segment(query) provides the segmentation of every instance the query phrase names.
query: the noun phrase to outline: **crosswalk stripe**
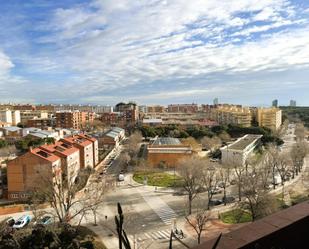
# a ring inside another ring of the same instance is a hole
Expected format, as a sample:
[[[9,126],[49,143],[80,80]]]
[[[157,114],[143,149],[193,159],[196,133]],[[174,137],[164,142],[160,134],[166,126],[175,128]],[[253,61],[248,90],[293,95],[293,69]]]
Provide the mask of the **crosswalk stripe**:
[[[144,234],[148,239],[152,239],[152,238],[149,234],[145,232]]]
[[[166,238],[166,235],[159,231],[157,232],[164,238]]]
[[[169,237],[170,235],[170,233],[166,231],[161,231],[162,233]]]

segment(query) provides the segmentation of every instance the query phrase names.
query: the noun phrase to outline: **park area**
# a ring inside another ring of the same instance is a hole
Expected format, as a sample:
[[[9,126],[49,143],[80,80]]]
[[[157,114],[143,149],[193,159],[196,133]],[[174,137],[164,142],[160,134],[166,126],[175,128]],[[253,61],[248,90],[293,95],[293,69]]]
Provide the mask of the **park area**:
[[[138,171],[140,172],[135,172],[133,176],[134,181],[135,181],[141,184],[145,184],[147,181],[147,185],[161,187],[181,187],[182,185],[182,178],[179,176],[165,172],[148,172]]]

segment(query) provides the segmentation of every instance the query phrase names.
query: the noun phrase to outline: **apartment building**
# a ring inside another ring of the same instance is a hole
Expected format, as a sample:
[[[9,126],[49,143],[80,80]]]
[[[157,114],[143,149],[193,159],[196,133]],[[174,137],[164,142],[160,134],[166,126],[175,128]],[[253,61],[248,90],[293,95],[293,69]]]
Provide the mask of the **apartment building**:
[[[80,159],[80,167],[82,168],[91,167],[89,168],[94,168],[95,166],[94,153],[93,143],[89,140],[81,136],[77,135],[73,136],[70,136],[60,140],[63,142],[72,145],[78,149],[79,149]]]
[[[49,153],[57,156],[62,159],[61,160],[61,166],[62,172],[67,179],[71,184],[73,184],[81,167],[79,166],[81,165],[80,160],[80,153],[79,149],[70,144],[60,141],[56,142],[56,143],[48,145],[44,145],[39,147],[40,149]]]
[[[177,113],[177,112],[184,113],[193,113],[198,112],[198,105],[193,103],[194,104],[172,104],[168,105],[168,112]]]
[[[33,105],[27,104],[22,105],[18,104],[19,105],[13,105],[13,110],[26,111],[28,110],[29,111],[35,110],[37,108]]]
[[[237,106],[233,105],[219,105],[215,108],[211,108],[209,114],[210,119],[211,119],[223,125],[232,124],[241,126],[246,127],[250,127],[251,125],[252,119],[252,115],[250,109],[246,107]]]
[[[11,110],[8,109],[0,111],[0,121],[6,123],[11,124],[9,125],[15,126],[19,123],[21,122],[21,118],[20,111],[16,110]]]
[[[98,138],[100,147],[103,147],[107,149],[112,148],[117,148],[120,144],[120,143],[125,137],[125,130],[116,126],[105,133],[99,135]]]
[[[263,135],[258,135],[248,134],[235,141],[235,142],[220,149],[222,153],[222,157],[221,158],[222,164],[241,165],[245,165],[246,160],[259,143]]]
[[[47,119],[49,116],[48,112],[44,110],[24,110],[20,111],[20,116],[22,125],[23,124],[27,124],[28,120],[33,120],[31,119],[38,118]]]
[[[165,112],[165,108],[166,110],[165,106],[158,105],[154,105],[152,106],[147,106],[147,113],[161,113]]]
[[[257,113],[257,121],[259,126],[268,128],[272,130],[275,130],[279,129],[282,123],[282,111],[278,108],[258,108]]]
[[[39,148],[31,149],[31,150],[23,155],[16,158],[8,162],[7,167],[8,191],[8,199],[13,200],[18,200],[27,199],[29,195],[29,192],[33,190],[38,187],[42,187],[43,182],[53,181],[54,177],[61,177],[61,158],[52,153],[46,151]]]
[[[98,141],[97,139],[93,137],[86,134],[81,134],[83,133],[79,134],[78,133],[79,137],[81,137],[92,142],[93,152],[94,167],[96,167],[99,162],[99,156]]]
[[[95,105],[97,106],[93,106],[92,111],[93,112],[101,114],[102,113],[112,113],[113,111],[113,107],[111,106],[107,106]]]
[[[33,127],[37,128],[42,129],[42,130],[47,129],[51,127],[55,127],[55,119],[53,118],[34,118],[26,121],[28,122],[26,123],[27,127]]]
[[[175,138],[167,137],[158,137],[152,144],[148,145],[147,150],[148,154],[147,155],[147,160],[150,165],[154,167],[161,166],[168,168],[172,168],[177,167],[178,162],[183,159],[191,157],[193,155],[193,151],[191,146],[182,144],[179,139]]]
[[[93,113],[84,112],[76,111],[58,111],[55,116],[56,118],[56,127],[65,128],[81,129],[87,126],[88,124],[93,122],[94,118],[94,117]]]

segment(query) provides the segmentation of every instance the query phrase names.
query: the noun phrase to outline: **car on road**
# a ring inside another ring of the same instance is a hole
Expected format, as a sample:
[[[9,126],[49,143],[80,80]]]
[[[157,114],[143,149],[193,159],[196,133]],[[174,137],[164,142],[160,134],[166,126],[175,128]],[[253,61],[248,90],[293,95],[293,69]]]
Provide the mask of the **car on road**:
[[[24,215],[22,216],[16,220],[16,221],[13,226],[13,228],[19,229],[24,227],[28,224],[30,223],[31,219],[30,215]]]
[[[214,199],[210,201],[209,204],[210,206],[214,206],[221,205],[223,202],[221,200],[217,199]]]
[[[231,186],[232,185],[234,185],[238,182],[235,180],[236,179],[230,181]]]
[[[223,196],[222,200],[223,204],[224,202],[227,203],[231,203],[235,202],[235,198],[231,196],[227,196],[224,198]]]
[[[124,181],[125,176],[123,176],[125,175],[120,173],[118,176],[118,181]]]
[[[38,218],[38,220],[33,224],[40,224],[45,225],[52,224],[53,222],[53,217],[50,215],[45,215]]]

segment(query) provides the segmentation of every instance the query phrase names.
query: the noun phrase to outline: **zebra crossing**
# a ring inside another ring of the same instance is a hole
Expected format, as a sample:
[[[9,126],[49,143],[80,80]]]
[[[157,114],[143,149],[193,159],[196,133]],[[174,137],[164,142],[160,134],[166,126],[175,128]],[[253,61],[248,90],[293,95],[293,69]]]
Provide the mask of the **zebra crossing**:
[[[174,211],[174,210],[169,207],[161,198],[157,196],[151,196],[146,194],[148,193],[141,193],[142,196],[146,202],[160,218],[166,225],[171,225],[173,220],[177,217],[177,215]]]
[[[128,238],[133,245],[135,239],[136,242],[142,242],[150,240],[154,241],[161,240],[159,241],[169,240],[170,236],[170,230],[168,229],[164,229],[166,230],[155,231],[149,232],[145,232],[141,234],[133,235],[129,235]]]

